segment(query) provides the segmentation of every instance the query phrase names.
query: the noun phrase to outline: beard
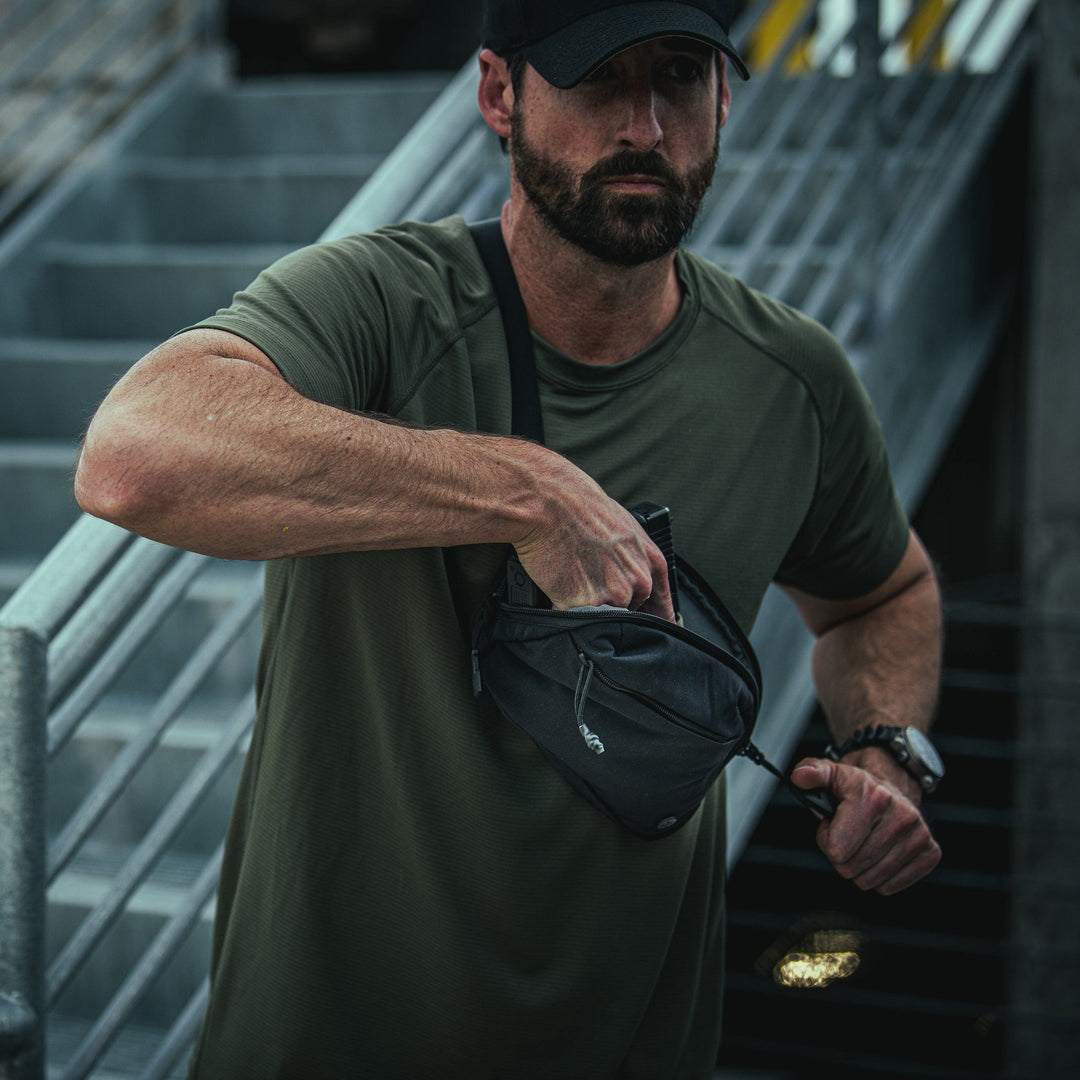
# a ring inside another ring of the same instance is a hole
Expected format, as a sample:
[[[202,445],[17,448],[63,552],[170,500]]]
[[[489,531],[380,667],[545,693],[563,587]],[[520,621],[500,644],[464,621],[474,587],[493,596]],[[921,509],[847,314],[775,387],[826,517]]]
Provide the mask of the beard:
[[[692,227],[713,177],[719,153],[719,129],[711,152],[683,175],[656,151],[640,152],[624,150],[611,155],[582,173],[541,153],[525,136],[521,115],[516,115],[510,146],[511,158],[520,187],[540,217],[557,235],[604,262],[623,267],[633,267],[662,258],[675,250]],[[629,175],[654,177],[665,186],[656,194],[628,194],[610,189],[603,181]]]

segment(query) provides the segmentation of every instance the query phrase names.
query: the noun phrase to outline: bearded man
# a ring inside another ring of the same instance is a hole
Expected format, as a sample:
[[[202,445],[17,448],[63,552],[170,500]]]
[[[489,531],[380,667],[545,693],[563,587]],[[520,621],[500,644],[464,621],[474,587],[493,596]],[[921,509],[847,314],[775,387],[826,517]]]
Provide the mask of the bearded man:
[[[769,582],[779,582],[819,638],[814,674],[837,741],[878,720],[926,730],[936,693],[939,611],[931,564],[897,504],[877,423],[849,365],[825,330],[680,248],[710,180],[730,102],[727,67],[746,72],[728,36],[731,1],[486,0],[479,103],[485,121],[510,147],[511,191],[500,226],[530,323],[546,445],[511,436],[506,340],[490,281],[463,220],[407,224],[302,250],[274,264],[222,311],[150,352],[112,391],[90,426],[75,482],[82,507],[148,537],[221,557],[268,560],[257,724],[233,815],[217,908],[210,1003],[190,1071],[199,1080],[494,1078],[708,1078],[718,1057],[723,973],[724,786],[718,782],[685,827],[656,842],[633,835],[577,795],[528,738],[471,688],[465,626],[510,546],[555,608],[609,604],[673,618],[664,557],[624,507],[660,498],[677,510],[679,547],[748,632]],[[808,760],[792,774],[802,788],[826,787],[840,805],[818,840],[840,873],[862,888],[896,893],[929,872],[940,855],[918,810],[919,784],[884,748],[863,744],[839,762]]]

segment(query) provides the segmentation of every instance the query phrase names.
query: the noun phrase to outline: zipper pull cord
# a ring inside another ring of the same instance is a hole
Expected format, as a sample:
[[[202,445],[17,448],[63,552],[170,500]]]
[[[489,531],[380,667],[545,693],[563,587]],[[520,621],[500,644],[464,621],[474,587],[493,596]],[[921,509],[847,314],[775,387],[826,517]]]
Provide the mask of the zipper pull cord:
[[[790,778],[768,760],[760,749],[749,741],[740,753],[750,759],[753,763],[763,767],[779,779],[796,799],[812,811],[819,820],[827,820],[832,818],[839,804],[835,797],[825,789],[805,790],[796,787]]]
[[[583,654],[579,653],[582,668],[578,678],[574,696],[575,720],[588,748],[598,755],[604,753],[605,749],[601,740],[589,729],[584,720],[584,711],[595,667],[594,663]]]
[[[768,760],[760,749],[752,742],[748,741],[746,745],[739,753],[748,758],[755,764],[764,768],[782,781],[786,782],[787,778],[779,769]]]
[[[483,692],[483,686],[480,669],[478,651],[475,647],[471,652],[471,664],[472,688],[474,696],[478,697]]]

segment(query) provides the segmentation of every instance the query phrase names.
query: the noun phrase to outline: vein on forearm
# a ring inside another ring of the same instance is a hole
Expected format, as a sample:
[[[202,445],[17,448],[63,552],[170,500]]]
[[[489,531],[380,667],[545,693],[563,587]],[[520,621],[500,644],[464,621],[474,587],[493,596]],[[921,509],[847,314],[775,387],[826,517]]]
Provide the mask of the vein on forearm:
[[[383,547],[422,546],[507,539],[508,513],[527,493],[513,440],[413,428],[327,406],[302,398],[277,376],[244,360],[215,357],[192,361],[184,372],[184,397],[177,397],[168,378],[152,370],[119,386],[88,433],[80,473],[88,459],[98,462],[95,510],[140,533],[179,546],[230,558],[264,558]]]
[[[941,661],[941,621],[937,586],[932,573],[928,572],[882,603],[850,619],[835,624],[819,638],[814,648],[813,668],[819,699],[836,737],[843,737],[870,723],[912,724],[925,730],[930,726],[937,699]]]

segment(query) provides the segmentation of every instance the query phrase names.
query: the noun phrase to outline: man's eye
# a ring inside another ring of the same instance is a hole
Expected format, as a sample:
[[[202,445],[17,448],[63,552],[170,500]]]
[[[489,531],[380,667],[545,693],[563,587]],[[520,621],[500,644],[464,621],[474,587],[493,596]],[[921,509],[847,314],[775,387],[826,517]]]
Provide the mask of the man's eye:
[[[701,63],[688,57],[674,57],[665,64],[665,74],[678,81],[688,83],[704,78],[704,69]]]

